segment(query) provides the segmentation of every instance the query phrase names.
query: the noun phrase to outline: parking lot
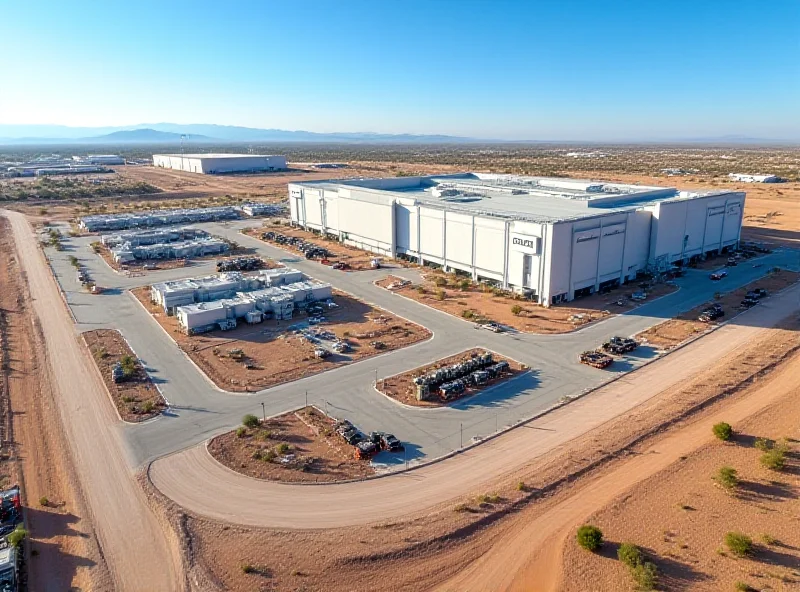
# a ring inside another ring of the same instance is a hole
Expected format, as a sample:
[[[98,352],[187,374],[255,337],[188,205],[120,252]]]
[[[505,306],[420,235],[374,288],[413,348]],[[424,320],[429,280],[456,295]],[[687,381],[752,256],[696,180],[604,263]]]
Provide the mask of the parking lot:
[[[112,271],[87,249],[92,237],[65,238],[62,252],[49,247],[45,250],[80,329],[115,328],[126,337],[171,406],[160,418],[142,425],[123,428],[133,460],[138,464],[231,430],[245,413],[276,415],[303,405],[308,391],[308,402],[324,408],[337,417],[347,417],[363,431],[388,430],[407,444],[407,457],[411,463],[433,458],[457,449],[474,438],[483,438],[589,388],[595,387],[652,359],[656,352],[646,346],[616,361],[610,370],[601,372],[577,363],[578,353],[599,345],[613,335],[630,336],[712,299],[721,286],[708,280],[706,272],[691,270],[677,281],[679,291],[648,303],[627,314],[612,317],[574,333],[545,336],[476,331],[471,323],[372,285],[387,273],[382,270],[350,274],[327,267],[240,233],[251,221],[199,225],[213,234],[235,240],[259,254],[304,271],[390,313],[428,328],[434,338],[397,352],[388,353],[244,396],[226,393],[209,381],[127,290],[155,281],[214,273],[213,262],[192,268],[157,271],[147,278],[123,276]],[[537,372],[439,409],[408,409],[374,391],[374,382],[461,352],[469,347],[482,347],[535,368]],[[730,290],[759,278],[772,265],[798,268],[798,255],[792,251],[778,251],[759,260],[763,268],[745,264],[731,269],[725,284]],[[68,256],[76,256],[98,282],[107,287],[106,294],[94,296],[77,286]],[[419,273],[412,269],[394,269],[392,274],[416,281]],[[386,459],[386,467],[402,464],[402,460]]]

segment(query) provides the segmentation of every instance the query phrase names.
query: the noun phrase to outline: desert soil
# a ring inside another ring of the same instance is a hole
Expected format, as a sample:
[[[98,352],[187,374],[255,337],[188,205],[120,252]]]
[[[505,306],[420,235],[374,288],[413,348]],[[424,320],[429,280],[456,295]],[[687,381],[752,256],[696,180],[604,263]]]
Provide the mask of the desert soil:
[[[481,348],[474,348],[469,350],[444,358],[430,364],[396,375],[379,380],[376,388],[384,394],[405,404],[422,407],[443,407],[465,398],[479,393],[513,378],[526,370],[525,366],[514,360],[490,351],[495,362],[505,361],[509,363],[509,371],[495,378],[480,386],[470,386],[461,394],[447,401],[443,400],[436,394],[432,394],[429,399],[419,401],[416,397],[416,386],[413,382],[413,378],[426,374],[443,367],[459,363],[468,359],[474,354],[479,355],[489,351]]]
[[[302,256],[305,254],[292,245],[275,243],[261,237],[265,232],[272,231],[288,237],[296,237],[325,249],[330,253],[328,260],[332,263],[343,262],[349,265],[349,271],[371,270],[371,259],[378,258],[384,267],[397,267],[409,265],[402,261],[384,258],[368,251],[344,244],[335,240],[327,240],[319,234],[300,228],[269,223],[260,228],[250,229],[243,232],[247,234],[274,246]]]
[[[208,450],[215,459],[234,471],[256,478],[287,482],[333,482],[367,477],[376,474],[368,460],[357,460],[354,455],[354,448],[346,443],[333,429],[335,421],[313,406],[309,406],[298,410],[262,421],[256,429],[242,426],[238,429],[216,437],[209,441]]]
[[[180,330],[176,316],[167,316],[161,308],[151,303],[149,287],[137,288],[131,291],[167,332],[216,385],[226,390],[242,392],[258,390],[311,375],[388,351],[399,349],[429,338],[431,334],[427,329],[334,290],[334,300],[338,307],[325,310],[326,321],[313,327],[334,333],[336,337],[349,343],[353,349],[347,353],[333,353],[328,358],[315,358],[314,351],[318,345],[307,341],[298,331],[288,329],[305,321],[305,313],[300,313],[291,321],[268,320],[256,325],[241,323],[236,329],[189,336]],[[382,349],[374,347],[373,342],[383,343]]]
[[[719,293],[721,297],[680,314],[677,318],[668,320],[637,334],[636,339],[663,350],[668,350],[682,343],[694,335],[707,331],[711,327],[729,319],[741,311],[740,304],[748,291],[758,288],[766,289],[771,295],[788,287],[800,279],[800,273],[787,270],[779,270],[770,273],[759,279],[733,291]],[[714,303],[718,303],[722,305],[726,315],[717,321],[706,323],[697,320],[702,311]],[[725,279],[718,281],[720,290],[725,289]]]
[[[700,437],[690,442],[689,448],[703,445],[709,438],[712,415],[744,400],[751,406],[735,414],[747,414],[771,403],[787,392],[785,382],[770,390],[773,377],[789,372],[797,361],[799,321],[793,317],[778,329],[758,332],[750,343],[704,369],[704,373],[654,394],[647,402],[561,447],[539,457],[497,482],[495,489],[484,488],[424,512],[413,513],[393,521],[338,529],[294,531],[233,526],[188,514],[168,501],[169,511],[181,517],[192,552],[190,569],[203,573],[216,585],[208,590],[294,590],[369,591],[384,587],[389,580],[394,591],[428,590],[443,583],[441,590],[530,590],[559,580],[560,552],[545,556],[545,564],[535,563],[545,541],[562,532],[572,533],[574,526],[638,480],[647,478],[636,471],[625,471],[628,480],[617,479],[618,470],[641,457],[641,451],[660,450],[659,443],[673,435],[681,442],[683,430],[701,424]],[[661,454],[645,454],[645,460],[660,462]],[[530,568],[550,567],[531,576]],[[241,570],[244,564],[255,568],[250,574]],[[763,386],[770,394],[765,398],[759,395]],[[599,489],[591,485],[598,481],[607,484]]]
[[[21,484],[30,539],[26,566],[28,590],[102,589],[110,585],[109,575],[76,479],[48,378],[40,328],[33,318],[26,284],[19,266],[10,225],[6,218],[0,217],[0,346],[2,350],[2,366],[0,370],[0,413],[3,445],[0,460],[0,487],[7,487],[17,483]]]
[[[614,314],[629,311],[642,303],[631,299],[629,295],[640,290],[638,284],[619,287],[605,294],[595,294],[575,301],[569,305],[556,305],[545,307],[518,297],[511,293],[482,284],[475,284],[468,279],[452,273],[447,274],[439,270],[423,271],[423,282],[419,284],[400,283],[402,279],[391,275],[376,282],[380,286],[457,317],[476,322],[492,321],[521,332],[540,334],[554,334],[567,333]],[[676,290],[675,286],[663,283],[654,285],[646,291],[648,301]]]
[[[158,416],[166,406],[165,401],[140,362],[137,359],[135,373],[129,378],[117,383],[112,380],[112,368],[125,356],[137,357],[117,330],[101,329],[82,333],[82,337],[93,358],[117,410],[124,421],[139,422]]]

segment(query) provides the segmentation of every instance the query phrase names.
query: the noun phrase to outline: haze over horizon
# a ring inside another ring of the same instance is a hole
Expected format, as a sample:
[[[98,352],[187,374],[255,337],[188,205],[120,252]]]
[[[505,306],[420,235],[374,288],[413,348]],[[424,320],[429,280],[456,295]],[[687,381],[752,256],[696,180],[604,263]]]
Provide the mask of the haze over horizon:
[[[679,0],[667,4],[608,2],[408,2],[400,6],[355,0],[336,4],[318,1],[281,4],[239,1],[220,11],[217,3],[197,2],[111,4],[100,11],[89,1],[64,4],[48,0],[31,5],[4,5],[0,36],[6,58],[4,87],[0,95],[0,124],[51,124],[84,127],[126,127],[133,122],[199,123],[318,132],[370,132],[388,134],[436,134],[495,140],[612,141],[662,141],[733,136],[800,141],[800,46],[796,32],[800,26],[800,2],[779,0],[771,4],[781,19],[768,19],[758,3],[694,2]]]

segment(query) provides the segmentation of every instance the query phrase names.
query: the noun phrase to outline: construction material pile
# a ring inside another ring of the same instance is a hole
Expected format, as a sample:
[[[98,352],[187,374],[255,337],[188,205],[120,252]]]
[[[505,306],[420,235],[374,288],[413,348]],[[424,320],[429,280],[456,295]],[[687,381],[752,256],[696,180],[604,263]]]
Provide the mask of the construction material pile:
[[[606,368],[613,363],[613,358],[610,356],[599,351],[583,351],[579,356],[579,361],[592,367],[601,369]]]
[[[605,351],[615,355],[622,355],[634,351],[638,346],[638,342],[631,338],[627,338],[615,336],[609,340],[602,344],[602,349]]]
[[[422,399],[427,393],[437,392],[442,399],[448,400],[461,394],[470,386],[480,386],[509,370],[509,364],[505,361],[495,362],[492,353],[485,352],[482,354],[474,353],[468,358],[458,363],[443,367],[413,379],[414,384],[422,391]]]
[[[264,265],[264,261],[259,257],[237,257],[218,261],[216,261],[216,267],[218,272],[238,271],[251,271],[261,269]]]

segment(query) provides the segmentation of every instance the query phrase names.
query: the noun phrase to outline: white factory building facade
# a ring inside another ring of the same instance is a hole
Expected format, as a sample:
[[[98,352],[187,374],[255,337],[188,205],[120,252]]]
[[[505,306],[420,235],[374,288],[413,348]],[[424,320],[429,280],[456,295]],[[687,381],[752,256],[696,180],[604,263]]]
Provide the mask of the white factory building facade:
[[[389,257],[402,257],[466,272],[476,280],[486,279],[527,294],[545,305],[565,301],[634,279],[639,272],[668,270],[671,265],[736,247],[740,239],[745,193],[728,191],[680,191],[676,189],[579,180],[472,173],[452,175],[306,182],[288,184],[292,223],[336,236],[345,243]]]
[[[287,170],[286,156],[239,154],[211,153],[207,154],[153,154],[153,166],[202,174],[255,173]]]

